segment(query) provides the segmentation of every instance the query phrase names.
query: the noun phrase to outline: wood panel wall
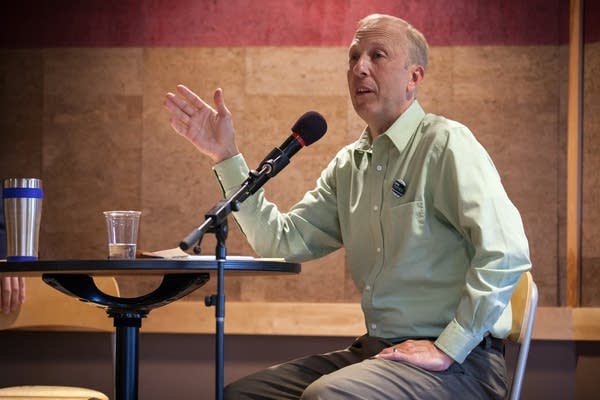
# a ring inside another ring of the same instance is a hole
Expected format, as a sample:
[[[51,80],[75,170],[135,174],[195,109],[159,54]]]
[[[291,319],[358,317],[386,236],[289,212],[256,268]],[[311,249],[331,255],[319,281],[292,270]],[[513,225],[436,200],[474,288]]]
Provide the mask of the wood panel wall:
[[[310,109],[319,110],[328,120],[329,132],[322,140],[295,156],[291,165],[266,186],[267,196],[285,210],[312,187],[321,170],[340,147],[356,139],[363,127],[348,99],[345,79],[346,49],[358,18],[374,11],[394,13],[410,20],[430,38],[431,60],[419,98],[426,110],[466,123],[491,154],[509,194],[522,215],[530,243],[535,278],[540,288],[541,305],[556,306],[564,303],[565,265],[565,228],[567,49],[568,10],[562,1],[504,2],[500,5],[473,5],[470,1],[424,2],[333,2],[301,8],[294,2],[268,2],[272,7],[240,9],[242,2],[183,2],[172,8],[168,2],[127,2],[111,9],[105,2],[63,2],[51,9],[42,7],[39,15],[25,12],[31,1],[5,12],[0,51],[0,177],[37,176],[44,180],[45,194],[40,253],[43,258],[102,258],[106,255],[104,222],[101,212],[108,209],[141,209],[140,247],[149,251],[175,247],[181,238],[203,221],[203,215],[221,196],[209,162],[170,129],[162,103],[166,92],[183,82],[209,100],[214,89],[223,86],[227,103],[234,115],[238,144],[252,167],[273,147],[280,144],[299,115]],[[232,277],[226,283],[228,300],[259,302],[357,303],[359,297],[345,269],[345,253],[340,251],[325,258],[306,263],[300,276]],[[154,278],[129,277],[121,280],[124,294],[140,293],[157,284]],[[235,226],[228,242],[230,254],[254,254]],[[195,300],[214,290],[212,283],[189,298]],[[584,161],[591,172],[598,161],[589,156]],[[211,253],[214,243],[209,237],[202,248]],[[457,17],[467,21],[468,29],[455,23]],[[294,35],[287,28],[302,21]],[[591,226],[597,218],[593,213],[586,214]],[[592,239],[587,252],[596,257]],[[274,18],[257,18],[266,12]],[[286,18],[287,26],[277,18]]]
[[[597,78],[600,74],[600,28],[596,21],[600,20],[600,3],[587,0],[584,4],[583,26],[582,104],[582,188],[581,277],[581,307],[600,306],[600,226],[598,222],[600,218],[600,176],[597,169],[600,164],[600,83]]]

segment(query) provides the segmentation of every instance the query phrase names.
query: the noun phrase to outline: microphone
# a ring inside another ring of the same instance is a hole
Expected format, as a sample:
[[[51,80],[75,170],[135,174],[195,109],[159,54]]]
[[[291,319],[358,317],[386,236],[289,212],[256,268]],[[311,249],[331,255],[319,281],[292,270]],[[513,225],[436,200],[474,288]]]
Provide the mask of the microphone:
[[[292,127],[292,133],[281,146],[274,148],[263,160],[260,164],[258,170],[250,170],[249,176],[235,193],[228,198],[220,201],[210,210],[205,215],[205,222],[189,234],[180,243],[181,250],[187,250],[202,237],[204,233],[215,227],[223,224],[229,214],[233,211],[238,211],[241,203],[263,186],[267,180],[275,176],[290,162],[290,158],[303,147],[308,146],[320,139],[327,132],[327,124],[323,116],[315,111],[309,111],[302,115]]]
[[[292,134],[284,142],[281,146],[275,148],[264,158],[259,167],[257,172],[252,170],[251,173],[258,174],[265,173],[270,179],[278,173],[289,163],[289,159],[303,147],[308,146],[320,139],[327,132],[327,124],[322,115],[315,111],[309,111],[302,115],[291,128]]]

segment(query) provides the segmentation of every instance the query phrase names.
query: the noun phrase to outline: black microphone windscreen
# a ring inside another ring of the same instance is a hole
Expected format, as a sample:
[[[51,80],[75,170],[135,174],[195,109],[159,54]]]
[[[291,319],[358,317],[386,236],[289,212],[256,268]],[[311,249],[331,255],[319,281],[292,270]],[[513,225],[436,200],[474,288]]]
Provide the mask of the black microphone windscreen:
[[[327,132],[327,124],[323,116],[317,112],[313,111],[309,111],[301,116],[292,127],[292,131],[300,136],[304,142],[304,145],[308,146],[321,138]]]

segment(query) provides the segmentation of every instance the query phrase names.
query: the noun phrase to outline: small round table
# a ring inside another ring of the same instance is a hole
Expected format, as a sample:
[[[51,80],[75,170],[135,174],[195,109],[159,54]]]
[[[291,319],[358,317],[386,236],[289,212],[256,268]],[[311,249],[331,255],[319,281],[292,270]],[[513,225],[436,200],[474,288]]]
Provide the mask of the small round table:
[[[56,289],[70,296],[93,303],[106,309],[108,316],[114,319],[116,330],[116,351],[115,390],[116,400],[137,400],[138,392],[139,332],[142,318],[146,317],[151,310],[171,303],[189,294],[205,284],[210,278],[210,273],[218,271],[218,261],[212,260],[161,259],[143,258],[131,260],[47,260],[16,262],[4,262],[0,264],[0,275],[41,276],[44,281]],[[155,275],[163,275],[161,283],[155,290],[142,296],[127,298],[112,296],[104,293],[94,284],[93,275],[134,275],[136,274]],[[223,266],[224,272],[259,273],[300,273],[300,264],[266,259],[225,259]],[[217,368],[223,369],[222,363],[217,363]],[[223,376],[223,371],[217,371],[217,375]],[[217,347],[218,353],[223,351]]]

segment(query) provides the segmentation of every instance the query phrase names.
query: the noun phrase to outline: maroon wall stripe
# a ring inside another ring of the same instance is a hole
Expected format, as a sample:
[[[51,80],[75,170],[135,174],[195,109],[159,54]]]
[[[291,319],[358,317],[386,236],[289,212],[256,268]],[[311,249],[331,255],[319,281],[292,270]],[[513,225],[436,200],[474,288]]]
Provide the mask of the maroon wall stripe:
[[[530,45],[563,44],[567,42],[568,24],[568,0],[372,0],[362,1],[340,0],[58,0],[22,0],[5,2],[0,7],[0,47],[175,47],[276,46],[344,46],[349,43],[358,19],[373,12],[387,13],[403,17],[424,32],[432,46],[463,45]]]
[[[589,43],[595,42],[600,42],[600,1],[596,0],[588,0],[584,2],[584,29],[584,42]]]

